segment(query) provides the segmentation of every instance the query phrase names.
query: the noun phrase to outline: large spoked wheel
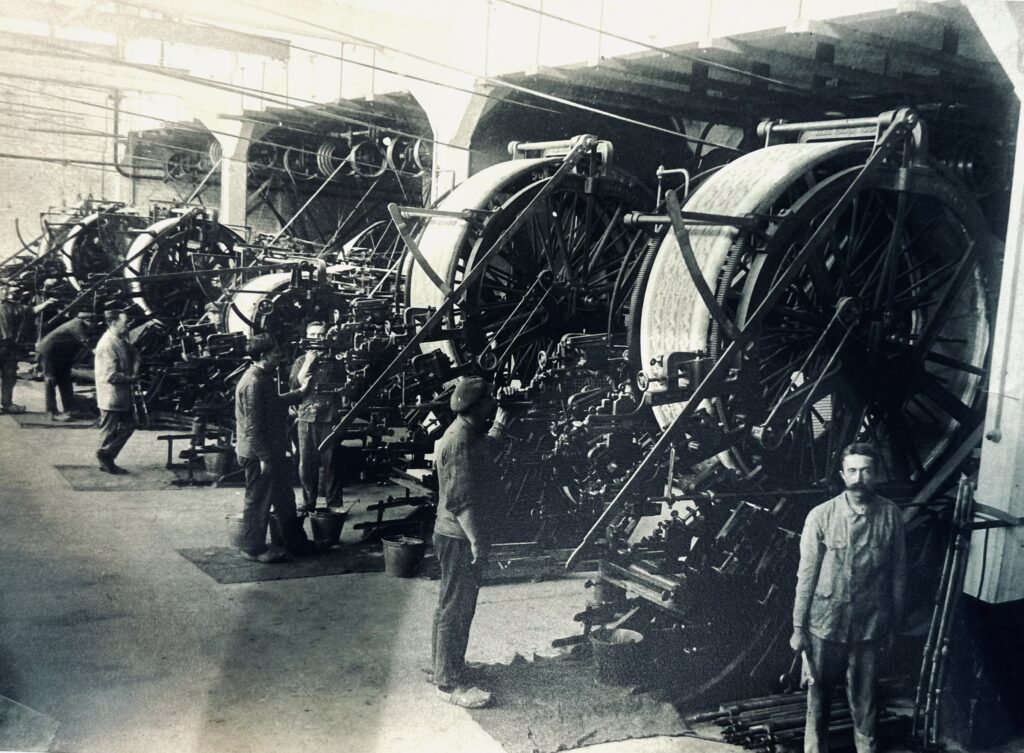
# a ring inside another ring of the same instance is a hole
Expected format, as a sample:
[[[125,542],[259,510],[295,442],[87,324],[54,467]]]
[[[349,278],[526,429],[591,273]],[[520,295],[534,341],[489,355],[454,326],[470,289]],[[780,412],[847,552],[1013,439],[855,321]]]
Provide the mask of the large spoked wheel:
[[[685,624],[706,626],[709,642],[682,671],[692,679],[678,694],[681,702],[745,691],[777,673],[785,658],[797,545],[779,532],[799,530],[808,505],[777,490],[821,489],[820,501],[836,481],[840,449],[857,438],[874,442],[882,450],[883,480],[908,491],[921,487],[982,421],[992,310],[988,267],[997,255],[981,214],[953,182],[938,172],[920,171],[906,193],[894,191],[891,175],[881,172],[859,188],[820,248],[750,325],[778,279],[792,271],[795,257],[853,181],[868,152],[854,143],[778,145],[749,154],[723,168],[694,193],[685,209],[727,215],[761,214],[767,217],[759,234],[723,227],[694,227],[690,239],[704,277],[729,317],[740,328],[756,326],[749,344],[733,361],[731,380],[700,406],[736,438],[730,448],[702,461],[699,469],[677,469],[677,476],[733,479],[731,490],[763,493],[753,502],[697,504],[695,521],[680,537],[687,564],[682,611]],[[640,313],[640,345],[643,364],[674,351],[719,358],[731,342],[694,290],[673,235],[667,235],[651,267]],[[936,528],[929,516],[919,516],[908,528],[916,563],[927,563]],[[753,545],[734,559],[731,540],[751,514],[763,548]],[[663,429],[680,413],[681,402],[654,408]],[[741,622],[766,628],[739,635],[729,627]],[[937,573],[925,566],[913,582],[930,583]],[[728,471],[718,475],[707,472],[715,463]],[[709,596],[714,594],[731,594],[728,604]]]
[[[571,175],[531,210],[529,218],[487,262],[486,269],[445,323],[446,330],[464,333],[440,345],[457,364],[473,364],[475,370],[506,383],[527,384],[537,371],[539,361],[566,333],[624,334],[629,295],[648,238],[644,230],[626,227],[621,221],[627,212],[643,208],[644,190],[626,176],[613,174],[588,183],[583,176]],[[479,232],[446,219],[428,221],[419,242],[435,271],[456,288],[549,180],[556,160],[525,160],[506,163],[482,171],[451,193],[437,208],[450,211],[486,210],[492,213]],[[421,268],[415,266],[410,269],[409,302],[412,306],[436,306],[442,300]]]
[[[993,247],[982,217],[951,181],[936,173],[918,182],[914,193],[900,194],[888,188],[884,172],[856,193],[826,242],[769,307],[737,367],[740,376],[733,391],[710,400],[707,407],[729,429],[748,427],[724,460],[745,474],[755,471],[781,489],[821,485],[835,476],[837,452],[848,442],[860,439],[875,441],[884,454],[886,481],[921,484],[952,448],[975,428],[981,417],[991,315],[986,269]],[[723,169],[696,193],[686,209],[727,214],[761,212],[777,216],[764,237],[744,236],[730,228],[702,228],[692,233],[692,245],[708,281],[733,321],[743,328],[855,176],[858,169],[844,166],[858,153],[850,144],[773,146],[747,156]],[[673,351],[699,351],[716,357],[730,342],[693,291],[679,291],[685,275],[674,238],[668,237],[660,250],[644,299],[641,339],[644,360]],[[783,185],[761,186],[754,176],[770,169],[781,170]],[[659,423],[666,427],[680,410],[680,403],[656,408]],[[808,178],[824,168],[834,169],[832,175]]]
[[[236,260],[232,247],[243,239],[233,231],[218,223],[185,215],[158,221],[137,237],[127,253],[128,262],[125,269],[125,276],[134,281],[131,286],[133,299],[147,314],[170,321],[196,320],[203,314],[205,305],[220,299],[224,291],[237,281]],[[224,275],[207,275],[169,279],[145,279],[151,276],[190,271],[208,272],[224,269]]]

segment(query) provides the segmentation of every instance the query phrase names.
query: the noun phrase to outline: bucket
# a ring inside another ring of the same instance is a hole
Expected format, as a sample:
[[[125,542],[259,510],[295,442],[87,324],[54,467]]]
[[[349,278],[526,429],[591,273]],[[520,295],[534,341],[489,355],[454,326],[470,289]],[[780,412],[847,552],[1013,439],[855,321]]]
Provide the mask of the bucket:
[[[317,510],[310,517],[311,527],[314,541],[319,545],[330,547],[338,544],[343,526],[347,516],[346,512],[330,510]]]
[[[424,552],[425,547],[423,539],[404,536],[382,538],[385,563],[385,572],[393,577],[408,578],[413,577]]]
[[[227,526],[228,540],[231,547],[238,548],[242,548],[242,533],[243,513],[228,514],[225,519]]]
[[[633,630],[600,628],[590,633],[590,639],[593,650],[597,681],[603,684],[614,685],[630,684],[639,680],[642,671],[643,635]]]

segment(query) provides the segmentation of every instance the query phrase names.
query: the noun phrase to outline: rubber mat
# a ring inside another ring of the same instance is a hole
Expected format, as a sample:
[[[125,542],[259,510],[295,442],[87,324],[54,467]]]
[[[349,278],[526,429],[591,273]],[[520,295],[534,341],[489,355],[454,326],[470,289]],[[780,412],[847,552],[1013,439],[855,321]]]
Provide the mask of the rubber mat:
[[[0,696],[0,750],[9,751],[48,751],[59,727],[58,722],[52,718],[4,696]]]
[[[236,549],[227,547],[188,548],[178,549],[179,553],[219,584],[231,584],[275,580],[317,577],[321,576],[384,571],[384,558],[379,546],[343,545],[336,548],[281,563],[267,564],[253,562],[242,557]]]
[[[594,664],[589,657],[535,657],[532,662],[518,655],[509,665],[486,665],[478,671],[477,685],[494,693],[496,704],[493,708],[470,711],[476,722],[510,753],[548,753],[601,743],[650,737],[683,735],[688,731],[683,720],[671,704],[660,701],[645,693],[635,694],[630,688],[604,685],[597,682]]]
[[[88,465],[55,465],[54,467],[75,491],[145,491],[170,490],[189,487],[173,483],[178,479],[185,479],[186,472],[168,469],[163,466],[125,466],[129,473],[124,475],[114,475],[102,472],[95,463]]]
[[[13,418],[20,428],[33,429],[97,429],[96,419],[91,418],[66,422],[55,422],[50,420],[48,415],[44,413],[25,412],[18,414],[6,414]]]

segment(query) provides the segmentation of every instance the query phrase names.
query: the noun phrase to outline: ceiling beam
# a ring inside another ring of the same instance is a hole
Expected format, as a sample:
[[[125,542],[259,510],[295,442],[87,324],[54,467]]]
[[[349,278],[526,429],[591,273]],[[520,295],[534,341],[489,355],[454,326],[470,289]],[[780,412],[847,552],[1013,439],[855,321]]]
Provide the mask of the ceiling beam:
[[[284,40],[203,25],[185,23],[167,18],[163,19],[149,18],[129,13],[102,13],[93,11],[70,16],[67,6],[49,2],[31,4],[12,3],[4,12],[5,18],[49,24],[54,27],[85,30],[113,34],[123,41],[147,38],[166,42],[261,56],[274,59],[287,60],[290,54],[290,44]]]

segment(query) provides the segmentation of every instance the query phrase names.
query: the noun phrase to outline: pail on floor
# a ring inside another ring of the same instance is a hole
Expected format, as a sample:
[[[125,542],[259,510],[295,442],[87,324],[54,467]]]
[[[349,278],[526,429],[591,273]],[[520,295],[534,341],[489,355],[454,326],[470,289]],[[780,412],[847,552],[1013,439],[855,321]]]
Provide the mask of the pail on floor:
[[[406,578],[413,577],[424,552],[425,545],[423,540],[416,537],[399,536],[382,538],[385,562],[385,570],[387,574],[395,577]]]
[[[593,651],[597,680],[603,684],[616,685],[627,684],[637,681],[642,668],[643,635],[633,630],[600,628],[589,634]]]
[[[242,531],[243,513],[235,513],[226,516],[227,529],[229,545],[235,548],[242,548]]]
[[[325,546],[333,546],[338,544],[347,513],[343,511],[326,509],[316,511],[309,517],[314,541],[318,544]]]

